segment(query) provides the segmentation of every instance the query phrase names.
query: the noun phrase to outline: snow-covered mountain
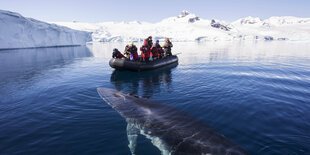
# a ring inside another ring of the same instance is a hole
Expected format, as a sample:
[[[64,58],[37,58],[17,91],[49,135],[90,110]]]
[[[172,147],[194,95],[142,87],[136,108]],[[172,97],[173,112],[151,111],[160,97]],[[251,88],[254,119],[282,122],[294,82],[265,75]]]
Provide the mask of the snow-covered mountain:
[[[213,19],[209,20],[203,19],[187,11],[182,11],[180,15],[164,19],[157,23],[152,23],[135,21],[129,22],[115,22],[93,23],[71,22],[55,22],[47,23],[30,18],[26,18],[17,13],[8,11],[0,10],[0,49],[18,48],[39,47],[82,45],[89,41],[104,42],[111,42],[122,41],[126,42],[135,41],[141,41],[148,36],[151,35],[156,39],[162,40],[167,37],[171,38],[174,41],[222,41],[245,40],[287,40],[310,41],[310,18],[300,18],[287,16],[279,17],[274,17],[264,20],[258,18],[250,17],[243,18],[231,23]]]
[[[62,46],[81,45],[85,45],[86,42],[91,41],[91,32],[87,32],[78,30],[74,30],[63,26],[59,26],[55,24],[51,24],[40,21],[30,18],[26,18],[21,15],[20,14],[8,11],[0,10],[0,49],[22,48],[41,47]]]
[[[257,18],[249,17],[243,18],[231,23],[214,19],[208,20],[203,19],[187,11],[182,11],[180,15],[168,18],[156,23],[141,22],[137,21],[129,22],[115,22],[93,23],[71,22],[54,22],[54,23],[72,28],[73,29],[93,32],[92,37],[93,41],[105,42],[126,41],[140,41],[150,35],[154,36],[157,39],[163,39],[167,37],[172,38],[173,41],[217,41],[222,40],[226,41],[239,40],[303,40],[301,41],[310,40],[310,18],[285,17],[274,17],[264,20]]]

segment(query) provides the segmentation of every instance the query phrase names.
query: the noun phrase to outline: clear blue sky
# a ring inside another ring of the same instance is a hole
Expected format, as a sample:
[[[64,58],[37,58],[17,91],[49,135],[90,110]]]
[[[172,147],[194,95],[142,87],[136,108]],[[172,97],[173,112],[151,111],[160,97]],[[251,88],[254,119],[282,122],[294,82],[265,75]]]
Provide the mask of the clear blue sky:
[[[259,17],[263,19],[269,18],[271,16],[287,16],[310,17],[310,0],[195,0],[178,0],[149,0],[145,1],[139,0],[70,0],[51,0],[47,1],[43,0],[0,0],[0,9],[12,11],[20,13],[24,16],[46,21],[69,21],[94,22],[117,21],[131,21],[136,20],[140,21],[157,22],[165,18],[178,15],[183,10],[187,10],[204,19],[219,19],[229,21],[233,21],[243,17],[250,16]]]

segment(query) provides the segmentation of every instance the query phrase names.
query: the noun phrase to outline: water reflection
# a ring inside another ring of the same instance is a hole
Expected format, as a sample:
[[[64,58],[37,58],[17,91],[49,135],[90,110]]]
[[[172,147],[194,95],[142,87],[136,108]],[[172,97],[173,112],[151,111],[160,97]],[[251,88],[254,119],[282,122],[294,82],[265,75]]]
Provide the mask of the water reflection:
[[[37,77],[47,71],[53,69],[59,68],[63,68],[67,65],[73,63],[75,59],[80,58],[89,57],[93,56],[92,52],[85,46],[78,46],[74,47],[69,47],[47,48],[21,49],[13,50],[1,50],[0,53],[0,92],[3,93],[5,92],[8,93],[6,87],[11,88],[11,85],[21,86],[30,85],[34,82],[39,80],[34,78]]]
[[[76,58],[89,57],[93,56],[87,47],[83,46],[78,47],[70,47],[48,48],[25,49],[12,50],[0,51],[0,67],[1,65],[0,72],[7,74],[1,74],[0,78],[1,77],[6,76],[13,76],[7,73],[11,73],[15,75],[20,73],[24,74],[25,69],[31,67],[35,67],[39,70],[43,70],[51,66],[58,65],[62,65],[71,60]]]
[[[224,49],[220,51],[210,51],[209,56],[209,60],[210,64],[212,62],[216,62],[222,59],[228,58],[228,49]]]
[[[179,64],[175,63],[165,67],[150,71],[140,72],[122,71],[114,70],[111,76],[110,80],[117,90],[120,90],[141,96],[147,98],[151,97],[154,93],[158,93],[161,91],[161,87],[163,87],[167,89],[169,89],[172,81],[172,75],[171,73],[173,68],[174,68]]]
[[[173,52],[176,53],[180,52],[183,53],[179,55],[179,62],[181,66],[203,63],[228,62],[238,62],[242,61],[251,62],[257,62],[258,59],[260,63],[267,63],[271,60],[280,60],[285,62],[290,58],[309,58],[309,52],[310,44],[306,44],[301,42],[284,42],[277,41],[273,42],[216,42],[194,43],[189,43],[175,42],[174,45]]]

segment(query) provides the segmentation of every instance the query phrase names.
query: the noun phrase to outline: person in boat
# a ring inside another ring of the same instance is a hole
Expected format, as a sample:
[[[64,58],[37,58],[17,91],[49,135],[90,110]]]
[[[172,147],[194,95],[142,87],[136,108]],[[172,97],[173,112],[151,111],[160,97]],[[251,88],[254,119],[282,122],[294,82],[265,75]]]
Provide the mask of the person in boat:
[[[161,55],[163,52],[161,45],[159,44],[159,40],[156,40],[156,42],[151,49],[151,51],[155,60],[161,58]]]
[[[156,44],[154,44],[151,48],[150,50],[153,58],[154,60],[158,59],[158,51],[156,47]]]
[[[130,56],[129,45],[127,44],[124,51],[124,56],[129,59],[130,59]]]
[[[150,55],[150,48],[147,41],[145,40],[142,47],[140,47],[141,55],[142,62],[143,61],[149,61]]]
[[[144,40],[148,42],[147,43],[149,46],[151,48],[153,44],[152,37],[153,36],[150,36]]]
[[[172,56],[171,47],[172,49],[173,45],[169,39],[170,38],[166,38],[166,40],[163,46],[165,54],[165,56]]]
[[[157,40],[156,43],[156,47],[158,51],[158,58],[162,58],[164,55],[164,51],[162,47],[159,43],[159,40]]]
[[[116,48],[113,49],[112,58],[120,58],[118,59],[124,58],[124,55]]]
[[[131,60],[135,61],[139,59],[138,53],[137,52],[137,48],[134,44],[134,42],[131,42],[130,46],[128,47],[129,49],[128,50],[130,53],[130,60]]]

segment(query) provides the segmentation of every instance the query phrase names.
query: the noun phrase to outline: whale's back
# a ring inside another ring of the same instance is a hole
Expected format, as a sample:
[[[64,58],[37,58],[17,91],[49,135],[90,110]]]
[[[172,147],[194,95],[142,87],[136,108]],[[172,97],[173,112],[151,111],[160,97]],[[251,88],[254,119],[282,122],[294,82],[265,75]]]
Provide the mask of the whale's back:
[[[180,110],[169,105],[147,99],[140,98],[111,89],[102,88],[98,88],[98,93],[111,107],[117,111],[126,119],[128,123],[135,123],[137,127],[150,137],[157,137],[164,143],[171,154],[243,154],[247,154],[246,151],[237,145],[220,133],[202,121],[195,118],[187,113]]]

